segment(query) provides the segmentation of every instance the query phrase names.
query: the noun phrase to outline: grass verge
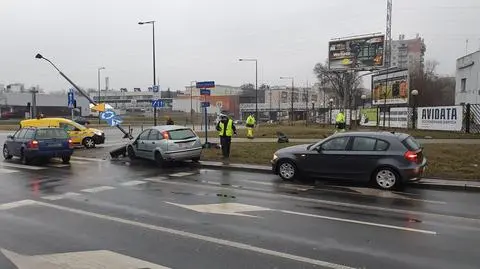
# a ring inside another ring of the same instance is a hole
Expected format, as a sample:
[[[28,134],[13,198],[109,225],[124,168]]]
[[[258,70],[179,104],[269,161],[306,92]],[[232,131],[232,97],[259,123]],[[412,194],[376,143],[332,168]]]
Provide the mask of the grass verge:
[[[427,144],[424,148],[425,154],[428,160],[428,168],[424,177],[436,177],[446,179],[455,179],[480,180],[480,145],[463,145],[441,144]],[[268,165],[275,151],[281,148],[294,145],[294,143],[285,144],[271,143],[232,143],[231,158],[231,163],[242,163],[249,164]],[[221,161],[221,149],[205,149],[203,155],[202,160]]]

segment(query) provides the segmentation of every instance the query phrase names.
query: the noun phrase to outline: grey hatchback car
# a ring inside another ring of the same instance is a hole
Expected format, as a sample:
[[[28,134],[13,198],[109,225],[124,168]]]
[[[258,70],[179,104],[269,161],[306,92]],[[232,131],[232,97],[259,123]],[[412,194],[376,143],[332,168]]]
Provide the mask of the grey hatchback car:
[[[375,183],[381,189],[392,189],[399,186],[408,181],[419,180],[426,168],[427,160],[423,155],[423,149],[416,140],[408,134],[388,132],[344,132],[336,134],[316,143],[308,145],[300,145],[284,148],[275,152],[271,162],[273,171],[285,180],[291,180],[300,176],[308,176],[332,179],[369,182]]]
[[[153,160],[159,164],[161,164],[167,161],[176,161],[191,160],[197,162],[200,160],[202,149],[202,144],[199,137],[189,128],[183,126],[169,125],[157,126],[142,131],[133,142],[127,145],[127,155],[132,159],[139,158]]]

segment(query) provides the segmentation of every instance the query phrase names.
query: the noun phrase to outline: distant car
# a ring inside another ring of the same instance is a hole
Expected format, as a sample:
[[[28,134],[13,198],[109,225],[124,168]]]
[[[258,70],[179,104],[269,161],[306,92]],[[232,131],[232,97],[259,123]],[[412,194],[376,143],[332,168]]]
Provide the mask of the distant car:
[[[345,132],[336,134],[322,141],[308,145],[300,145],[284,148],[275,152],[271,162],[273,171],[285,180],[291,180],[300,176],[309,176],[329,179],[348,180],[364,182],[373,182],[381,189],[393,189],[408,181],[419,180],[426,168],[427,160],[423,154],[422,148],[416,140],[408,134],[384,132]]]
[[[79,124],[84,126],[90,124],[90,121],[88,119],[80,117],[76,118],[75,117],[74,122],[75,122]]]
[[[140,133],[134,141],[127,146],[127,155],[132,159],[139,158],[153,160],[158,164],[162,164],[166,161],[176,161],[191,160],[197,162],[200,160],[203,147],[200,138],[191,129],[183,126],[171,125],[166,125],[162,126],[157,126],[147,129]]]
[[[44,128],[28,127],[26,128],[21,128],[13,135],[8,136],[3,147],[3,157],[6,159],[12,159],[14,156],[19,158],[23,164],[28,164],[34,159],[39,158],[48,159],[58,157],[62,159],[63,163],[69,163],[71,156],[73,153],[73,143],[64,129],[60,128]]]

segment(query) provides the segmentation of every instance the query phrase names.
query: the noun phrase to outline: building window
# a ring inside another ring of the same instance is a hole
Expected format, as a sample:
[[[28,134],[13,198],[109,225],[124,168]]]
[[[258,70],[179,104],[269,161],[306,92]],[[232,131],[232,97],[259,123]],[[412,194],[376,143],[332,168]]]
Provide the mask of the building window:
[[[466,78],[462,78],[461,81],[461,92],[466,92]]]

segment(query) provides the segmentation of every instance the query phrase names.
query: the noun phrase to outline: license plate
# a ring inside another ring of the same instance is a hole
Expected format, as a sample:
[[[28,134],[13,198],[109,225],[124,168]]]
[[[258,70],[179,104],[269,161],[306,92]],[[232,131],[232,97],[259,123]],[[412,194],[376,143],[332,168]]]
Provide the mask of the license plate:
[[[60,147],[63,145],[59,143],[51,143],[53,144],[48,144],[48,147]]]
[[[187,148],[191,146],[191,143],[180,143],[176,145],[180,146],[178,147],[181,148]]]

